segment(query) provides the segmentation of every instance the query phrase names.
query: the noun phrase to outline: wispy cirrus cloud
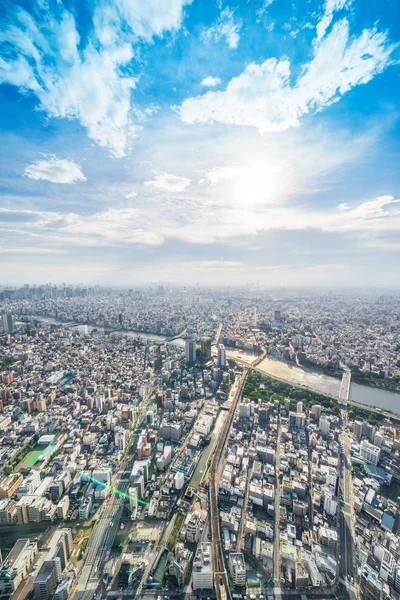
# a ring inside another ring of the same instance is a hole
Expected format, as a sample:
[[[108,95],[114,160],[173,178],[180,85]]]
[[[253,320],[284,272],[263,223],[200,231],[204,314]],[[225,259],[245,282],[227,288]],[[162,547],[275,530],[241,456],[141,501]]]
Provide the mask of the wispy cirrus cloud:
[[[240,33],[242,26],[242,20],[235,20],[234,13],[235,11],[226,6],[221,12],[216,22],[209,28],[203,31],[202,38],[206,43],[218,42],[223,38],[231,49],[235,49],[238,47],[240,39]]]
[[[392,62],[391,56],[397,45],[390,42],[386,32],[379,31],[375,28],[365,30],[357,37],[350,37],[349,24],[348,19],[342,19],[334,24],[331,31],[315,45],[313,58],[304,66],[295,84],[291,84],[291,64],[287,58],[278,59],[270,58],[261,63],[250,63],[241,74],[231,79],[225,90],[208,92],[202,95],[185,100],[177,110],[184,122],[202,124],[216,122],[234,125],[256,127],[261,133],[272,132],[281,132],[299,125],[302,117],[313,111],[318,112],[336,102],[347,92],[353,88],[366,83],[385,70]],[[326,28],[318,33],[321,37],[325,34]]]
[[[25,167],[24,174],[29,178],[35,180],[44,180],[55,183],[68,184],[72,184],[81,181],[85,181],[86,177],[81,170],[80,166],[74,162],[66,159],[61,159],[54,156],[47,159],[39,160]]]
[[[147,0],[139,3],[126,0],[101,0],[97,6],[93,17],[94,27],[84,41],[79,34],[74,16],[61,3],[49,5],[37,2],[31,4],[30,12],[20,8],[11,8],[4,22],[0,40],[0,83],[6,83],[17,87],[21,93],[34,95],[38,102],[38,108],[51,117],[71,119],[77,119],[96,143],[108,149],[116,157],[124,156],[140,125],[139,112],[132,105],[132,94],[139,82],[129,66],[134,56],[135,43],[142,41],[150,42],[154,37],[179,28],[183,18],[183,8],[193,0]]]

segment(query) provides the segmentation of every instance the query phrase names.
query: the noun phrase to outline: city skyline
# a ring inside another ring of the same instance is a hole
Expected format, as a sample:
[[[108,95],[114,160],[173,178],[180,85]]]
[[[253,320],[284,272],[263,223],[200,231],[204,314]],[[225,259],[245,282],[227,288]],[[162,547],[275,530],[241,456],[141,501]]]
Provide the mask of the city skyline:
[[[150,0],[142,4],[102,0],[94,3],[22,3],[4,6],[3,29],[0,41],[1,173],[0,237],[3,284],[81,282],[126,286],[154,281],[218,285],[353,286],[397,287],[400,218],[399,199],[399,58],[400,23],[396,2],[330,0],[295,3],[275,0],[230,1]]]

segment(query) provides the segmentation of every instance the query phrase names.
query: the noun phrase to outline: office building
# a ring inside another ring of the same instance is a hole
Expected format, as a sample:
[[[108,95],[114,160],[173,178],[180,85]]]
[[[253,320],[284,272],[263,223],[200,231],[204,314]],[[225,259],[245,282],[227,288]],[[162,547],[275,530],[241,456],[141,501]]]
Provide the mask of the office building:
[[[9,334],[13,332],[14,327],[13,326],[13,318],[11,313],[5,313],[2,315],[2,319],[3,331],[5,334]]]
[[[305,426],[306,416],[304,412],[298,412],[290,411],[289,414],[289,427],[298,428],[304,428]]]
[[[124,451],[127,445],[127,432],[124,428],[119,427],[114,430],[114,440],[115,444],[118,448],[120,451]]]
[[[330,423],[328,419],[324,416],[322,416],[319,421],[319,431],[323,437],[326,437],[328,435],[330,428]]]
[[[226,350],[224,345],[223,344],[219,344],[218,349],[218,366],[221,368],[225,368],[227,363],[226,358]]]
[[[212,343],[211,338],[207,337],[203,337],[201,340],[201,356],[203,359],[207,359],[211,358],[211,347]]]
[[[192,364],[196,362],[196,341],[190,338],[185,339],[185,358],[187,363]]]
[[[175,559],[171,562],[169,570],[170,575],[175,576],[179,588],[183,588],[188,579],[190,572],[190,565],[193,554],[189,549],[186,549],[182,543],[177,543],[175,549]]]
[[[360,441],[362,437],[363,433],[363,424],[361,421],[357,420],[354,421],[353,432],[354,436],[357,441]]]
[[[204,542],[199,544],[197,550],[192,569],[193,586],[193,590],[213,590],[213,579],[212,556],[212,543]]]
[[[228,562],[229,566],[229,570],[232,580],[234,587],[245,587],[247,578],[245,565],[244,558],[242,553],[230,553]]]
[[[319,420],[321,415],[321,405],[313,405],[311,408],[311,415],[315,420]]]

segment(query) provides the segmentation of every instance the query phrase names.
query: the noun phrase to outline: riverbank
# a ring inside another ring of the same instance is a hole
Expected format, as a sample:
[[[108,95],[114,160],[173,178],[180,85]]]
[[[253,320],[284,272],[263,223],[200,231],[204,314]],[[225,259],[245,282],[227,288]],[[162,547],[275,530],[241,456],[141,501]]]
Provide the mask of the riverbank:
[[[258,371],[279,381],[293,385],[300,388],[338,400],[340,391],[341,380],[339,379],[315,372],[309,369],[304,369],[287,362],[282,361],[271,357],[265,357],[257,366]],[[366,406],[372,408],[378,411],[386,411],[395,415],[400,415],[400,394],[365,386],[352,382],[350,386],[349,402],[361,407]],[[252,365],[251,355],[244,355],[240,358],[233,356],[227,351],[227,357],[235,359],[244,364]],[[254,359],[257,355],[253,355]]]
[[[257,365],[257,369],[276,379],[328,397],[338,399],[340,390],[341,379],[327,375],[307,367],[302,367],[267,356]],[[353,381],[350,386],[349,401],[361,406],[365,405],[376,409],[390,412],[396,414],[400,414],[400,394],[380,388],[366,386]],[[135,331],[129,332],[117,332],[124,336],[141,338],[158,343],[169,343],[184,348],[185,341],[181,338],[168,342],[166,337],[155,334],[148,334]],[[227,350],[227,358],[243,364],[251,365],[259,356],[241,349]],[[56,319],[34,315],[28,315],[32,318],[48,323],[61,324],[65,326],[78,325],[73,323],[64,323]]]
[[[396,394],[400,394],[400,381],[393,379],[384,378],[374,374],[362,371],[352,370],[352,381],[366,387],[376,388],[376,389],[388,391]]]

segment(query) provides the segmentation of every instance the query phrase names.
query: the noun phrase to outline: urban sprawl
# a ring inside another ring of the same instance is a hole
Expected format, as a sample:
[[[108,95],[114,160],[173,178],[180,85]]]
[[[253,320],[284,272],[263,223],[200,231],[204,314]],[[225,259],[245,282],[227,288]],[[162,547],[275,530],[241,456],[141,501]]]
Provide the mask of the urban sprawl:
[[[281,290],[213,289],[159,285],[129,289],[44,285],[0,290],[0,600],[98,600],[102,599],[195,600],[349,599],[378,600],[400,599],[400,298],[395,295]],[[337,396],[271,376],[264,364],[269,359],[339,380]],[[377,394],[376,405],[350,401],[352,383],[367,386]],[[379,408],[378,394],[384,390],[394,400],[389,410]]]

